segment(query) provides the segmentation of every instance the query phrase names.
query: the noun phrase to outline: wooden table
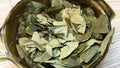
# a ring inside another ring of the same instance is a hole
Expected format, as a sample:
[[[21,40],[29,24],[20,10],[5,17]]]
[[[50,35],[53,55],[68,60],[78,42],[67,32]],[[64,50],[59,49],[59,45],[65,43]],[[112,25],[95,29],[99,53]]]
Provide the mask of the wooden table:
[[[120,0],[105,0],[112,8],[115,12],[116,13],[116,17],[113,19],[111,25],[112,23],[112,27],[115,27],[115,32],[112,43],[110,46],[110,48],[107,54],[100,64],[97,68],[120,68]],[[8,14],[11,9],[19,0],[0,0],[0,27],[2,25],[5,19],[7,14]],[[12,62],[8,61],[2,61],[4,62],[0,62],[0,68],[17,68]],[[1,46],[0,48],[1,50]]]

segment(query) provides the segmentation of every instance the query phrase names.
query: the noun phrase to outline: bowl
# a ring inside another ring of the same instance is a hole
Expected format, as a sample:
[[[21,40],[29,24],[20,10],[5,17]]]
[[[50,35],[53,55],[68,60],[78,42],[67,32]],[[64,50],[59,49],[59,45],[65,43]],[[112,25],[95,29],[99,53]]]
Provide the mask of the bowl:
[[[26,4],[31,0],[21,0],[11,11],[7,17],[3,26],[3,29],[2,40],[7,50],[8,56],[5,56],[12,61],[19,67],[32,68],[32,67],[33,66],[28,64],[24,61],[21,62],[21,60],[18,54],[16,47],[17,42],[16,40],[16,36],[18,28],[18,22],[17,22],[20,16],[25,12],[26,6]],[[109,28],[111,29],[111,23],[110,23],[113,18],[115,15],[115,14],[108,4],[103,0],[68,0],[69,2],[79,6],[80,4],[81,8],[89,7],[88,6],[92,8],[93,8],[93,9],[95,12],[96,17],[98,17],[102,14],[106,15],[108,19]],[[100,62],[103,58],[105,56],[103,56],[98,59],[100,60],[97,60],[94,64],[89,67],[90,68],[96,67],[96,65],[100,63]],[[32,0],[34,1],[46,4],[50,4],[50,0]],[[106,55],[108,49],[109,49],[109,44],[106,50],[106,54],[105,52]],[[5,58],[4,56],[3,58]]]

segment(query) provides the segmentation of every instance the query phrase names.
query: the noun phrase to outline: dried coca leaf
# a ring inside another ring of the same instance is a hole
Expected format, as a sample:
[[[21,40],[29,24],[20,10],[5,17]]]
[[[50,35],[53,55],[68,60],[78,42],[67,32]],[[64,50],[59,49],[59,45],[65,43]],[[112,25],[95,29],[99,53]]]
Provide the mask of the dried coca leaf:
[[[46,17],[42,14],[38,14],[37,17],[38,17],[38,21],[40,21],[40,24],[46,25],[50,25],[49,24]]]
[[[47,45],[46,47],[46,51],[52,58],[53,54],[52,51],[52,47],[49,45]]]
[[[53,7],[57,7],[55,6],[59,7],[63,5],[63,1],[61,0],[51,0],[51,6]]]
[[[29,39],[25,37],[22,37],[21,39],[20,37],[18,41],[21,46],[30,41],[29,40]]]
[[[25,56],[26,58],[26,54],[23,50],[20,45],[16,45],[17,50],[20,57],[22,60]]]
[[[66,68],[80,68],[80,63],[75,60],[71,58],[67,58],[62,61],[66,66]]]
[[[65,8],[69,8],[74,6],[69,2],[67,1],[63,1],[63,4]]]
[[[91,16],[95,15],[95,13],[93,9],[89,7],[88,8],[84,8],[82,11],[82,15]]]
[[[62,0],[51,0],[51,6],[48,10],[47,13],[50,13],[55,14],[59,12],[61,12],[59,11],[63,8],[63,4]]]
[[[86,51],[84,52],[80,55],[80,62],[85,62],[86,63],[90,62],[90,61],[95,55],[98,51],[99,47],[98,45],[95,45],[91,47]]]
[[[78,33],[75,27],[69,18],[65,18],[65,20],[69,29],[73,35],[79,34]]]
[[[71,22],[69,25],[71,25],[72,27],[72,29],[74,29],[75,32],[75,28],[73,28],[72,22],[73,23],[78,24],[80,25],[77,27],[78,31],[79,32],[84,34],[86,27],[86,23],[83,17],[81,16],[80,15],[80,7],[77,6],[77,7],[70,9],[72,8],[66,8],[63,12],[63,16],[62,16],[64,20],[68,23]],[[66,19],[69,18],[70,18],[70,21]],[[77,32],[77,31],[76,30],[76,32]]]
[[[33,33],[32,29],[30,27],[26,27],[25,32],[30,35],[34,34]]]
[[[100,17],[92,21],[92,26],[91,30],[95,32],[93,33],[108,33],[110,31],[108,27],[108,21],[106,16],[104,15],[100,15]]]
[[[94,59],[90,60],[92,61],[87,64],[85,64],[84,63],[83,68],[96,67],[94,66],[96,62],[97,63],[101,58],[100,53],[97,53],[93,58]]]
[[[36,50],[36,48],[31,48],[25,47],[25,50],[29,53],[30,53]]]
[[[115,29],[112,29],[107,35],[103,41],[102,41],[100,49],[101,53],[102,56],[104,54],[106,49],[108,45],[110,40],[112,37],[114,33]],[[110,41],[110,43],[111,43],[111,42]]]
[[[56,49],[53,50],[53,57],[59,57],[61,52],[60,51],[60,50],[56,48]]]
[[[40,62],[41,63],[47,61],[52,57],[49,53],[45,52],[40,56],[36,56],[33,61],[36,62]]]
[[[38,8],[42,6],[44,4],[38,3],[40,2],[31,1],[26,5],[29,7],[34,8]]]
[[[59,34],[60,33],[64,34],[64,37],[66,37],[68,33],[68,27],[66,26],[63,26],[56,28],[54,31],[55,34]],[[64,30],[64,31],[63,32],[63,30]]]
[[[60,42],[56,39],[54,39],[50,41],[49,44],[52,48],[59,47],[61,47],[62,46]]]
[[[93,31],[87,31],[86,33],[82,35],[83,34],[78,34],[75,36],[76,40],[81,41],[79,42],[84,42],[90,39],[93,33],[91,32]]]
[[[86,43],[82,43],[82,45],[81,43],[77,49],[77,54],[79,54],[87,47]]]
[[[41,45],[40,40],[41,42],[40,37],[38,32],[34,32],[32,36],[32,39],[30,39],[34,41],[40,45],[40,43]]]
[[[56,64],[52,64],[52,66],[54,66],[56,68],[64,68],[66,67]]]
[[[78,46],[78,43],[80,42],[69,42],[65,44],[67,45],[62,48],[61,49],[61,53],[59,59],[63,59],[70,55]]]
[[[83,50],[85,51],[90,48],[90,47],[96,43],[99,44],[101,43],[101,41],[94,39],[90,39],[90,40],[86,42],[87,47]]]

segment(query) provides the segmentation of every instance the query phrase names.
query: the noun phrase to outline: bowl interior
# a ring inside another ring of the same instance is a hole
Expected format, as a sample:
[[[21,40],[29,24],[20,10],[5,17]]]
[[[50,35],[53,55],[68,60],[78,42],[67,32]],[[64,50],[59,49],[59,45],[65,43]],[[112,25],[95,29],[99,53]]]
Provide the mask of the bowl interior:
[[[21,62],[21,60],[17,52],[16,47],[17,42],[16,39],[16,35],[18,27],[18,22],[17,22],[20,16],[25,12],[26,6],[26,4],[30,1],[28,0],[23,0],[17,4],[12,10],[8,16],[6,20],[4,29],[3,34],[3,36],[6,48],[7,48],[8,54],[9,54],[20,64],[24,67],[24,66],[28,68],[31,66],[29,65],[24,61]],[[95,6],[97,5],[89,0],[90,1],[85,0],[87,1],[72,0],[69,0],[70,2],[76,5],[80,5],[82,9],[83,8],[88,7],[88,6],[93,8],[96,14],[96,18],[97,17],[102,14],[103,14],[102,10],[101,10],[97,7]],[[48,0],[33,0],[41,3],[49,4],[51,2]]]

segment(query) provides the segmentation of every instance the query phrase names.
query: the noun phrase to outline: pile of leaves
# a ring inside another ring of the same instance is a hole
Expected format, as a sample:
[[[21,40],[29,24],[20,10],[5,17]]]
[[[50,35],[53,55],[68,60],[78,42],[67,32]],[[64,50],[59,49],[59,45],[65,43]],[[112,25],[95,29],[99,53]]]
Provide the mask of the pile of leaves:
[[[105,15],[101,15],[97,18],[96,18],[94,10],[90,7],[88,7],[81,9],[81,7],[74,4],[69,3],[68,1],[62,0],[51,0],[51,2],[50,6],[37,2],[31,1],[26,5],[27,7],[26,11],[23,14],[19,19],[18,21],[19,23],[18,32],[16,38],[18,42],[18,44],[16,46],[18,53],[21,59],[24,60],[30,65],[34,68],[81,68],[89,68],[103,56],[107,48],[111,41],[113,33],[114,33],[114,29],[110,30],[108,23],[107,17]]]

